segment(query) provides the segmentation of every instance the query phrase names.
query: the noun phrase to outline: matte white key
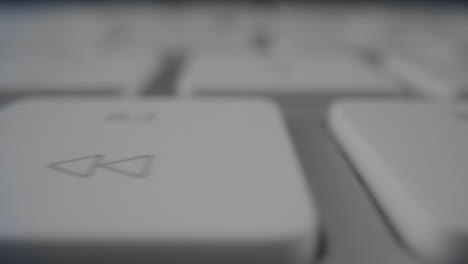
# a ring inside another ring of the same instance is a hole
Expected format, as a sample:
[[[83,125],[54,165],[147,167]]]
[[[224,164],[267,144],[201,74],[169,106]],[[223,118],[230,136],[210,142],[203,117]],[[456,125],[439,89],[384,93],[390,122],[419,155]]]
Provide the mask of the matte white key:
[[[1,61],[0,68],[0,92],[17,93],[57,92],[61,93],[74,92],[100,92],[120,94],[124,93],[131,94],[135,94],[141,91],[150,80],[153,74],[157,73],[160,66],[158,58],[147,55],[147,56],[135,54],[120,54],[116,52],[112,54],[76,54],[58,53],[52,56],[24,56],[12,58]]]
[[[175,36],[180,35],[180,22],[178,18],[182,16],[177,14],[174,10],[165,10],[167,9],[156,10],[152,8],[141,9],[137,8],[121,8],[116,10],[114,16],[111,17],[114,23],[114,45],[133,52],[141,52],[145,53],[151,51],[161,51],[173,45]]]
[[[0,181],[0,231],[1,249],[17,250],[17,257],[28,257],[38,264],[42,258],[60,258],[61,263],[92,263],[109,260],[156,263],[252,263],[303,264],[310,263],[315,251],[319,229],[318,216],[303,173],[298,162],[277,108],[269,102],[224,100],[180,101],[160,99],[148,101],[28,101],[18,103],[0,113],[0,166],[2,170]],[[22,251],[22,246],[27,246],[30,251]]]
[[[349,102],[335,103],[330,114],[330,123],[333,132],[354,163],[364,181],[378,202],[403,241],[418,254],[428,259],[449,263],[453,260],[463,260],[465,263],[468,258],[468,209],[466,205],[468,180],[467,174],[468,168],[466,157],[468,156],[468,106],[464,104],[442,104],[418,102],[379,101],[357,102]]]
[[[9,15],[1,12],[1,23],[0,27],[3,33],[0,37],[0,44],[2,55],[12,57],[18,54],[22,56],[52,53],[59,51],[66,51],[70,53],[76,52],[93,51],[99,47],[100,43],[106,36],[110,28],[111,24],[104,16],[100,15],[91,9],[65,8],[53,8],[49,9],[41,9],[29,12],[25,11],[17,11],[17,15]]]
[[[398,85],[391,79],[354,56],[336,55],[328,55],[315,54],[314,56],[294,57],[281,57],[275,58],[263,56],[248,55],[226,56],[201,56],[189,61],[185,71],[182,75],[178,88],[180,93],[187,95],[199,93],[224,93],[228,92],[241,93],[257,92],[270,93],[299,93],[322,94],[365,93],[387,94],[398,92]]]
[[[12,34],[0,35],[0,92],[26,93],[55,92],[77,92],[136,93],[146,85],[153,73],[157,72],[158,62],[154,52],[138,53],[125,52],[106,47],[106,43],[111,27],[111,19],[93,9],[67,8],[55,9],[25,13],[20,12],[17,16],[30,14],[32,18],[21,24],[21,19],[14,17],[7,19],[2,27],[9,27]]]
[[[439,40],[432,37],[426,38],[422,37],[421,39],[412,39],[407,43],[399,47],[394,48],[387,52],[384,60],[389,70],[393,72],[414,86],[421,94],[438,98],[455,98],[465,96],[468,92],[468,78],[466,74],[468,67],[468,52],[457,45],[461,43],[444,40]]]
[[[111,21],[103,14],[100,13],[93,9],[83,9],[72,8],[62,10],[58,9],[55,13],[51,11],[50,18],[47,24],[45,24],[41,30],[34,32],[37,42],[41,42],[46,45],[55,43],[65,45],[71,48],[78,49],[93,49],[105,38],[112,25]]]
[[[275,42],[275,46],[280,52],[295,53],[303,53],[315,48],[331,47],[339,47],[345,43],[339,40],[338,31],[338,18],[334,12],[329,12],[326,10],[312,10],[306,7],[305,10],[293,10],[296,12],[284,12],[272,18],[270,23],[266,24],[266,28],[271,34]]]
[[[250,27],[241,24],[237,25],[224,21],[220,21],[211,10],[197,9],[179,10],[179,13],[175,12],[163,12],[151,9],[146,11],[138,10],[131,12],[122,11],[126,16],[122,16],[116,13],[116,23],[121,29],[121,35],[117,41],[119,45],[126,49],[143,52],[151,52],[155,50],[162,51],[174,49],[185,49],[189,51],[206,50],[214,47],[227,49],[243,47],[249,44],[247,40],[250,35]]]
[[[468,65],[453,64],[449,66],[445,65],[439,65],[425,62],[424,59],[412,58],[411,56],[394,53],[388,55],[386,62],[390,70],[396,73],[400,78],[405,80],[413,86],[418,91],[423,95],[436,98],[454,98],[465,97],[468,93],[468,78],[466,74],[468,67]]]
[[[402,23],[397,18],[397,14],[393,13],[388,13],[388,11],[373,7],[364,7],[352,13],[341,22],[339,32],[339,36],[342,41],[358,48],[363,48],[376,49],[387,46],[398,38],[398,26]]]

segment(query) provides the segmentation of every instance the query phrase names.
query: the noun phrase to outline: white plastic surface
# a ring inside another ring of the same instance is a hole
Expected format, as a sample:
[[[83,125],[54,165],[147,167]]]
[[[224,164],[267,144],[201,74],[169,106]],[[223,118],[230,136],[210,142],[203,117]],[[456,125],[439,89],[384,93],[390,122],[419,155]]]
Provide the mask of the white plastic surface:
[[[337,55],[329,54],[314,54],[310,56],[263,57],[250,54],[233,56],[211,56],[197,57],[188,63],[186,70],[182,74],[178,88],[180,93],[186,95],[201,93],[221,93],[225,92],[244,93],[254,92],[279,93],[339,94],[344,93],[380,93],[387,94],[396,93],[399,87],[391,78],[366,64],[357,57],[341,54]]]
[[[135,94],[142,91],[150,81],[153,74],[158,73],[159,63],[157,56],[130,54],[103,54],[95,53],[73,54],[64,53],[51,56],[38,55],[28,56],[18,56],[4,61],[0,67],[0,92],[22,93],[33,92],[99,92]]]
[[[382,102],[350,102],[337,103],[332,109],[330,115],[331,128],[337,138],[354,163],[364,181],[401,237],[408,247],[414,250],[417,254],[426,258],[448,263],[453,260],[462,260],[466,262],[468,245],[468,210],[466,203],[468,196],[466,189],[468,185],[467,171],[468,141],[468,106],[461,104],[443,104],[416,102],[400,102],[396,101]]]
[[[152,260],[179,263],[177,258],[189,258],[191,264],[201,259],[207,263],[230,263],[229,253],[241,260],[233,263],[265,263],[268,259],[276,263],[309,263],[314,254],[318,238],[318,216],[304,177],[277,109],[270,103],[263,101],[238,101],[222,100],[200,101],[178,101],[166,99],[135,102],[101,101],[51,101],[21,102],[6,109],[0,115],[0,166],[2,170],[0,181],[0,240],[4,246],[13,243],[39,245],[50,243],[89,245],[95,243],[104,247],[116,244],[148,248]],[[167,253],[167,247],[172,248],[169,258],[158,257]]]

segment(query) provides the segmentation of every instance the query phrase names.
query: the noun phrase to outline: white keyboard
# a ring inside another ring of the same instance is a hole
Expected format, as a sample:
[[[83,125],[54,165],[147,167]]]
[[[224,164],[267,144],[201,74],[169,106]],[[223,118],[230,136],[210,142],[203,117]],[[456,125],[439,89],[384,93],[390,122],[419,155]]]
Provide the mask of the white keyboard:
[[[45,7],[2,6],[0,13],[0,263],[110,263],[345,264],[389,264],[466,263],[468,248],[466,158],[468,154],[468,109],[466,105],[468,57],[468,7],[437,5],[426,6],[285,4],[202,4],[139,4],[61,5]]]

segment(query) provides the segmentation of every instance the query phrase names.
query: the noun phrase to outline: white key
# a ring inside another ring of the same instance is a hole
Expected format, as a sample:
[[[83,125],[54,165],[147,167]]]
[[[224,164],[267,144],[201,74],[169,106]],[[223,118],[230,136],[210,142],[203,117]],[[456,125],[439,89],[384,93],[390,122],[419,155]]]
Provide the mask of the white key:
[[[338,37],[338,19],[337,14],[320,9],[315,11],[308,8],[302,10],[293,10],[293,12],[283,12],[272,18],[270,23],[266,24],[266,29],[271,32],[272,38],[275,42],[275,47],[278,51],[288,53],[303,53],[316,48],[331,47],[340,47],[345,44]]]
[[[394,41],[398,38],[397,29],[400,21],[398,19],[397,14],[387,12],[390,10],[381,9],[373,7],[362,7],[362,9],[356,10],[343,20],[340,25],[339,33],[340,40],[356,47],[361,48],[377,49],[385,46]]]
[[[196,9],[196,8],[185,14],[181,20],[179,42],[180,40],[181,45],[186,45],[190,50],[191,46],[194,50],[205,49],[205,46],[213,47],[214,46],[228,46],[233,47],[240,46],[244,46],[248,44],[248,39],[251,35],[252,28],[248,20],[244,25],[241,21],[224,21],[218,17],[217,18],[211,9]]]
[[[148,83],[153,74],[158,72],[160,60],[154,56],[133,54],[120,54],[116,52],[112,54],[70,54],[57,52],[54,57],[46,56],[24,56],[12,58],[1,61],[0,68],[0,93],[25,93],[56,92],[60,93],[101,92],[117,94],[136,94],[142,90]]]
[[[391,71],[414,86],[421,94],[437,98],[455,98],[465,96],[468,92],[468,78],[466,74],[468,67],[468,52],[459,47],[457,42],[442,40],[431,37],[426,37],[422,36],[421,39],[413,39],[399,47],[392,48],[386,53],[384,61],[390,71]]]
[[[354,56],[322,54],[315,54],[314,56],[294,57],[281,57],[275,58],[263,56],[248,55],[220,56],[204,56],[196,57],[188,63],[186,70],[182,75],[178,88],[180,94],[187,95],[199,93],[254,93],[258,92],[278,94],[291,93],[324,94],[353,94],[358,93],[389,94],[398,92],[398,85],[392,79],[368,65]]]
[[[9,27],[12,34],[0,35],[0,92],[17,93],[40,93],[44,92],[63,93],[75,92],[123,93],[136,94],[148,83],[152,74],[158,71],[158,59],[154,52],[138,53],[132,53],[105,47],[107,36],[111,27],[111,19],[93,9],[69,8],[48,10],[32,12],[31,17],[27,22],[21,23],[21,17],[5,19],[3,27]],[[24,16],[30,13],[19,13]]]
[[[115,23],[121,27],[122,35],[117,41],[120,46],[124,49],[143,52],[163,51],[173,49],[185,49],[189,51],[207,50],[214,48],[227,50],[232,48],[239,49],[247,45],[251,29],[242,23],[233,23],[234,21],[220,21],[211,10],[200,9],[182,9],[178,12],[163,12],[164,10],[134,10],[131,13],[126,10],[121,11],[124,15],[116,13]]]
[[[1,246],[17,250],[17,257],[28,257],[38,264],[42,258],[60,258],[60,262],[103,263],[108,260],[156,263],[252,263],[309,264],[317,246],[319,226],[317,213],[305,179],[277,108],[269,102],[249,100],[245,101],[225,100],[178,101],[167,99],[146,101],[46,101],[29,101],[17,103],[0,114],[0,143],[2,176],[0,180],[0,234]],[[33,251],[21,251],[23,244]],[[38,255],[27,255],[34,251]]]
[[[48,22],[43,28],[35,33],[37,41],[41,42],[45,45],[62,45],[66,46],[70,49],[81,50],[94,50],[106,36],[106,35],[111,28],[112,24],[107,17],[93,9],[77,9],[71,8],[68,10],[59,10],[56,14],[52,13]]]
[[[108,31],[112,23],[91,9],[65,8],[57,8],[55,9],[41,9],[29,12],[23,11],[17,11],[17,15],[0,14],[2,20],[0,27],[3,33],[0,37],[0,44],[2,55],[11,57],[18,56],[52,54],[58,51],[65,51],[69,53],[82,52],[92,53],[99,47],[101,41],[105,38]]]
[[[468,78],[466,74],[468,67],[454,64],[448,67],[445,65],[437,65],[425,63],[424,60],[420,60],[401,54],[394,53],[388,55],[386,63],[391,71],[395,72],[398,77],[408,82],[416,90],[422,95],[434,98],[449,99],[454,99],[464,97],[468,94]]]
[[[180,27],[179,17],[174,10],[147,8],[143,9],[137,8],[130,8],[127,7],[114,10],[114,13],[110,13],[110,17],[113,22],[113,32],[114,36],[113,44],[121,49],[127,50],[133,52],[148,53],[146,52],[162,51],[174,44],[174,39],[179,31]]]
[[[428,259],[449,263],[454,260],[464,260],[464,264],[468,258],[468,209],[466,205],[468,180],[467,175],[468,167],[466,158],[468,154],[468,108],[466,104],[452,104],[391,101],[386,102],[369,101],[365,102],[341,102],[333,106],[330,115],[331,129],[354,163],[363,179],[404,242],[418,254]]]

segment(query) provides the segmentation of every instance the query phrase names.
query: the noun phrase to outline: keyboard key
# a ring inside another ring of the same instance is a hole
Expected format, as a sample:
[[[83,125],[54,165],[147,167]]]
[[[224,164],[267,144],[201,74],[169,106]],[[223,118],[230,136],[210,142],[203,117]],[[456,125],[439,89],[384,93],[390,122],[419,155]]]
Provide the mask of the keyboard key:
[[[0,15],[1,23],[0,27],[2,34],[0,37],[0,60],[5,57],[26,56],[33,56],[67,51],[69,53],[86,52],[91,53],[100,48],[100,44],[110,29],[111,23],[95,10],[91,9],[67,8],[51,8],[49,9],[33,9],[29,11],[16,11],[8,10],[13,13],[12,15],[6,14],[6,10],[1,10]]]
[[[155,52],[138,53],[124,52],[116,47],[108,47],[112,27],[112,20],[104,13],[99,13],[96,9],[78,8],[50,8],[52,9],[37,10],[28,12],[24,11],[14,15],[3,17],[4,22],[1,27],[11,34],[3,34],[0,38],[0,93],[31,94],[44,93],[136,93],[144,87],[158,67]],[[22,17],[29,17],[29,20],[23,21]]]
[[[398,74],[399,78],[406,80],[421,95],[430,97],[452,99],[466,97],[468,93],[468,80],[466,74],[467,67],[453,64],[451,66],[447,67],[432,64],[428,64],[419,59],[397,54],[391,54],[387,60],[388,67],[397,74]]]
[[[252,263],[303,264],[310,263],[317,245],[319,227],[317,211],[278,110],[270,102],[249,100],[245,101],[226,100],[178,101],[166,99],[144,101],[80,100],[45,100],[20,102],[4,110],[0,115],[0,140],[2,176],[0,182],[0,262],[5,263],[40,263],[51,259],[58,263],[126,263],[130,260],[136,263]]]
[[[466,175],[468,168],[466,160],[468,148],[468,106],[463,104],[448,104],[437,103],[389,101],[385,102],[369,101],[367,102],[342,102],[334,105],[329,116],[331,128],[338,140],[353,162],[362,178],[403,241],[420,256],[443,263],[460,263],[466,263],[468,256],[468,211],[466,206],[468,179]]]
[[[468,68],[468,50],[464,50],[458,42],[437,39],[433,37],[423,37],[417,38],[413,37],[405,43],[389,50],[384,56],[384,60],[389,70],[408,82],[418,91],[423,95],[439,98],[454,98],[466,96],[468,93],[468,79],[465,74]]]
[[[57,52],[50,56],[20,56],[4,60],[0,63],[0,93],[26,94],[31,93],[48,93],[52,92],[61,94],[74,93],[95,93],[118,94],[137,94],[147,85],[153,75],[157,73],[160,66],[156,57],[130,54],[86,54],[82,55]]]
[[[272,17],[265,27],[271,34],[275,44],[276,49],[282,52],[303,54],[316,48],[331,47],[340,47],[344,42],[339,40],[338,30],[342,14],[336,10],[330,10],[325,8],[316,10],[306,6],[303,11],[299,9],[293,10],[285,10]]]
[[[237,18],[233,19],[224,19],[215,15],[210,8],[205,9],[200,7],[200,8],[174,10],[163,10],[133,10],[133,13],[126,10],[120,10],[124,14],[118,13],[115,14],[115,30],[119,35],[116,39],[114,45],[118,46],[125,50],[131,50],[134,52],[152,52],[156,51],[165,52],[166,50],[181,49],[192,52],[197,52],[198,50],[221,49],[225,50],[234,49],[245,49],[248,44],[252,29],[249,22],[245,23]]]
[[[201,93],[260,93],[283,94],[291,93],[306,94],[330,94],[334,95],[341,94],[394,94],[399,92],[398,84],[357,57],[340,55],[336,56],[328,54],[315,54],[314,56],[304,57],[285,56],[276,58],[265,56],[246,55],[230,56],[204,56],[196,57],[189,62],[178,86],[179,92],[186,95]]]
[[[354,11],[356,12],[350,12],[348,16],[344,19],[340,25],[339,37],[344,42],[357,48],[366,49],[378,49],[386,46],[394,41],[398,38],[398,30],[401,22],[396,13],[392,13],[381,8],[371,7],[360,7],[362,8]]]
[[[121,8],[114,11],[114,15],[110,16],[113,23],[113,27],[111,36],[112,40],[111,44],[119,48],[133,52],[145,53],[150,51],[162,52],[173,45],[177,42],[176,37],[180,35],[181,22],[179,18],[184,17],[175,10],[167,9],[157,10],[149,8],[145,9],[123,9]]]

